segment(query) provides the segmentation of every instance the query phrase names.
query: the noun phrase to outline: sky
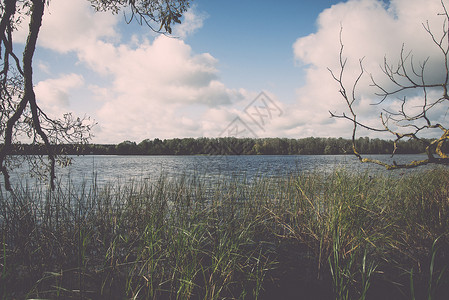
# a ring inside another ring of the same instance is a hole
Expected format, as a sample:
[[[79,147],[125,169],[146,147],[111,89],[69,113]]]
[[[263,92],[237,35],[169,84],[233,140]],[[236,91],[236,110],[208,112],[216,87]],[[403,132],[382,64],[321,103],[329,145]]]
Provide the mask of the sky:
[[[421,61],[432,55],[429,65],[437,74],[442,61],[436,48],[421,25],[427,20],[436,33],[440,34],[444,19],[440,0],[348,0],[253,1],[243,0],[194,0],[170,37],[152,32],[149,28],[135,23],[127,24],[123,12],[116,15],[95,12],[87,0],[52,0],[46,10],[34,60],[34,82],[38,105],[51,116],[57,117],[69,111],[78,116],[90,116],[95,122],[93,143],[118,143],[126,140],[139,142],[145,139],[197,137],[276,137],[301,138],[313,136],[350,138],[352,124],[346,120],[331,118],[329,112],[346,114],[348,110],[328,69],[339,72],[340,34],[344,45],[344,57],[348,59],[345,71],[344,83],[351,87],[359,72],[359,61],[362,57],[366,74],[362,79],[356,94],[358,101],[355,106],[360,120],[377,127],[381,107],[370,104],[378,101],[370,84],[368,73],[384,83],[380,67],[386,56],[393,64],[398,59],[402,45],[407,51],[412,51],[414,60]],[[435,113],[434,117],[442,122],[446,121],[446,108]],[[25,29],[16,33],[16,41],[25,41]],[[408,94],[411,103],[419,103],[419,95]],[[390,109],[398,109],[399,99],[389,102]]]

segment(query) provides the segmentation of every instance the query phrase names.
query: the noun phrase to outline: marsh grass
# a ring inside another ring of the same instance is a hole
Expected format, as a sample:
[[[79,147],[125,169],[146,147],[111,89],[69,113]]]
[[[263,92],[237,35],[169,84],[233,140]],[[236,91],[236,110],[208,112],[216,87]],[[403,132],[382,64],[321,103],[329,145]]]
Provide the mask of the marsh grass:
[[[446,269],[449,262],[449,170],[436,169],[399,177],[384,175],[372,176],[339,170],[327,175],[317,173],[297,174],[276,178],[259,177],[249,181],[242,177],[209,180],[196,176],[182,176],[172,179],[162,176],[157,180],[112,184],[99,188],[94,181],[77,186],[68,182],[59,182],[54,192],[41,187],[19,186],[11,193],[0,191],[1,269],[0,294],[3,299],[37,298],[42,299],[348,299],[442,299],[449,291],[449,277]]]

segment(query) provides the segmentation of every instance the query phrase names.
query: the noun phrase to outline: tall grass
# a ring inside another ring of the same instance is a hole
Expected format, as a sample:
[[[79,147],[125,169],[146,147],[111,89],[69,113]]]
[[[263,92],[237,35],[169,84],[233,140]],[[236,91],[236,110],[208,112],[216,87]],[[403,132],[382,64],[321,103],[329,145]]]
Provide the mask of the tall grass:
[[[17,187],[12,194],[0,190],[0,294],[3,299],[37,298],[88,299],[362,299],[440,299],[449,292],[449,276],[446,271],[449,252],[449,170],[436,169],[399,177],[384,175],[353,174],[344,170],[337,170],[329,175],[313,174],[295,174],[278,178],[257,178],[250,182],[243,178],[222,178],[211,181],[198,176],[169,179],[163,176],[153,182],[144,180],[125,184],[111,184],[100,188],[94,182],[76,186],[69,182],[59,182],[56,191],[27,186]]]

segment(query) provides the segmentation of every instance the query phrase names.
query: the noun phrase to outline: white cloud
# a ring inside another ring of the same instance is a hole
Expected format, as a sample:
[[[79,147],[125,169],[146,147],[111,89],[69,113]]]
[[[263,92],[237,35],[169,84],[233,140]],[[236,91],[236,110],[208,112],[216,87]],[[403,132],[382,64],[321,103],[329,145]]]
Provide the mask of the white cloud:
[[[184,13],[183,18],[181,24],[175,26],[174,29],[173,35],[180,38],[184,39],[190,35],[194,33],[203,26],[204,21],[208,18],[208,15],[204,13],[201,13],[196,10],[196,6],[192,6],[188,11]]]
[[[230,89],[220,80],[219,63],[212,53],[196,53],[184,39],[190,36],[202,27],[207,16],[193,8],[184,15],[182,24],[174,27],[174,35],[183,39],[154,36],[150,39],[138,34],[128,32],[121,14],[95,13],[86,0],[72,0],[68,1],[52,1],[48,7],[39,38],[39,46],[64,54],[71,53],[76,59],[73,70],[63,71],[67,74],[51,74],[52,69],[42,57],[38,61],[38,68],[51,78],[37,83],[36,91],[40,105],[52,114],[59,114],[67,110],[78,108],[77,112],[82,115],[86,112],[98,121],[96,142],[119,142],[123,140],[141,140],[154,137],[217,136],[236,116],[245,117],[241,110],[258,94],[244,89]],[[431,41],[421,24],[428,19],[430,25],[438,34],[443,20],[437,14],[442,11],[440,0],[428,0],[424,5],[422,0],[391,0],[389,7],[381,0],[350,0],[331,7],[322,12],[317,21],[317,32],[298,39],[292,47],[297,65],[306,69],[306,82],[297,90],[298,98],[294,105],[282,107],[284,114],[261,131],[256,132],[258,136],[283,136],[294,137],[317,136],[336,136],[351,137],[351,124],[342,120],[331,119],[327,111],[342,112],[347,108],[338,92],[339,87],[331,77],[328,68],[338,71],[339,37],[340,27],[343,27],[344,56],[348,58],[344,83],[351,83],[359,73],[358,59],[364,57],[364,68],[378,78],[382,78],[379,68],[385,55],[393,61],[397,59],[403,42],[407,50],[412,50],[416,61],[424,59],[428,56],[436,57],[437,48],[429,48]],[[374,100],[372,96],[373,89],[369,87],[369,77],[362,79],[358,94],[364,100],[356,107],[360,118],[371,124],[378,122],[379,107],[370,105]],[[441,74],[435,70],[442,64],[438,59],[431,59],[432,72],[428,74],[434,79]],[[432,116],[444,121],[447,108],[439,114],[435,112]],[[23,41],[26,35],[23,30],[17,34]],[[410,94],[411,103],[416,103],[416,95]],[[85,104],[85,112],[80,107]],[[75,98],[82,95],[83,99]]]
[[[140,140],[150,137],[201,136],[201,119],[194,120],[196,113],[188,110],[191,105],[201,105],[205,107],[213,107],[227,105],[240,98],[240,92],[226,88],[224,84],[217,80],[216,60],[209,54],[194,54],[189,46],[180,40],[159,36],[151,43],[147,41],[142,43],[137,49],[122,45],[111,50],[114,59],[108,59],[102,54],[104,60],[109,61],[107,65],[97,65],[101,61],[98,52],[92,51],[86,62],[94,68],[105,68],[106,72],[113,76],[113,82],[108,91],[109,97],[104,99],[104,104],[98,113],[98,121],[104,132],[108,132],[106,136],[118,136],[122,139]]]
[[[152,40],[133,34],[126,44],[120,39],[119,28],[123,33],[127,31],[119,26],[119,21],[124,23],[123,16],[114,16],[110,14],[96,13],[89,7],[88,1],[57,1],[50,3],[49,14],[45,17],[39,41],[40,46],[61,53],[76,52],[78,67],[82,66],[102,76],[102,82],[89,82],[87,88],[91,98],[102,105],[92,116],[99,124],[96,129],[97,142],[119,142],[123,140],[133,140],[137,141],[153,137],[168,137],[201,136],[205,132],[199,115],[206,110],[216,107],[229,105],[234,101],[242,99],[241,91],[229,89],[219,80],[218,61],[209,53],[194,53],[190,46],[180,39],[159,35]],[[51,81],[47,80],[39,83],[37,88],[44,103],[57,103],[60,108],[68,107],[67,89],[51,89]],[[175,34],[185,38],[201,27],[206,16],[191,9],[184,15],[184,23],[175,27]],[[201,108],[201,112],[195,111],[194,106]]]
[[[88,1],[73,0],[71,1],[53,1],[46,7],[46,11],[43,20],[42,28],[39,34],[39,45],[62,53],[66,53],[70,51],[80,51],[87,45],[94,43],[100,39],[116,40],[120,37],[115,29],[115,27],[120,19],[110,13],[100,12],[94,12],[94,9],[90,6]]]
[[[39,70],[40,70],[45,73],[48,74],[50,74],[50,67],[49,65],[42,62],[39,62],[38,65]]]
[[[390,87],[380,69],[385,56],[393,65],[397,64],[402,45],[405,45],[406,53],[413,50],[414,62],[422,61],[430,55],[428,78],[434,79],[441,75],[441,55],[422,26],[427,20],[436,33],[440,34],[444,18],[438,15],[442,10],[440,0],[428,0],[424,4],[422,0],[391,0],[389,7],[383,2],[375,0],[352,0],[332,6],[321,13],[317,22],[318,28],[316,33],[298,39],[293,46],[294,55],[298,63],[306,67],[307,81],[298,91],[297,105],[287,112],[291,121],[292,130],[301,136],[311,134],[317,136],[336,136],[351,137],[351,122],[329,118],[329,111],[340,113],[348,111],[343,99],[339,94],[339,86],[331,77],[327,67],[339,73],[339,34],[341,27],[344,47],[344,57],[348,58],[345,73],[344,81],[349,90],[360,71],[358,60],[364,57],[363,64],[367,75],[370,73],[386,87]],[[369,76],[365,76],[360,83],[356,96],[364,100],[356,106],[359,119],[371,124],[377,123],[380,128],[379,119],[380,107],[369,105],[380,100],[373,95],[374,90],[370,85]],[[409,102],[414,105],[416,98]]]
[[[41,108],[48,114],[52,116],[57,117],[70,110],[70,92],[84,85],[84,81],[83,76],[71,73],[73,74],[69,74],[63,75],[59,78],[55,79],[49,79],[44,81],[40,81],[35,87],[36,98]]]

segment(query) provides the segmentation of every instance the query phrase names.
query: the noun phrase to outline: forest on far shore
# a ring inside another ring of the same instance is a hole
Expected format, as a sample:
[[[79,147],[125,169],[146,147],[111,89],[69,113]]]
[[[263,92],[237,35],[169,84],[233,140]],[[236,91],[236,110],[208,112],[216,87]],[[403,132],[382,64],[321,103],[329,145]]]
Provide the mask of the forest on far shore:
[[[54,153],[70,155],[323,155],[352,154],[352,140],[340,138],[319,138],[311,137],[298,139],[278,138],[237,138],[233,137],[207,138],[196,138],[152,139],[146,139],[139,143],[129,141],[125,141],[118,144],[67,144],[54,146]],[[362,154],[389,154],[393,152],[394,144],[392,140],[373,139],[362,137],[356,140],[358,151]],[[405,141],[398,141],[396,154],[415,154],[424,153],[425,147],[421,142],[412,139]],[[45,154],[43,145],[37,145],[17,144],[15,148],[14,154]],[[447,154],[449,148],[447,142],[442,150]]]

